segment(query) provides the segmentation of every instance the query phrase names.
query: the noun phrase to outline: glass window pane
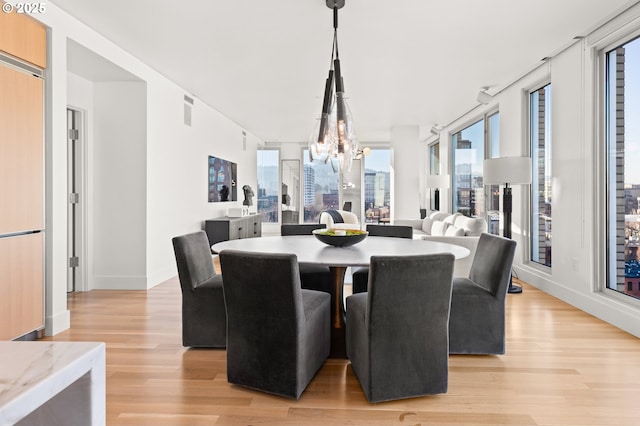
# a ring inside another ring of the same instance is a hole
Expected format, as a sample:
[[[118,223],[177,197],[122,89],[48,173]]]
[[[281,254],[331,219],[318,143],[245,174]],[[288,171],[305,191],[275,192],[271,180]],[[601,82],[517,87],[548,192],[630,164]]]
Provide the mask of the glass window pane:
[[[484,153],[484,120],[480,120],[452,136],[454,174],[453,179],[453,211],[472,217],[485,217],[484,189],[482,181]]]
[[[429,146],[429,174],[434,175],[440,174],[440,155],[439,151],[440,147],[439,142],[437,142]],[[432,188],[427,188],[429,196],[429,210],[435,210],[435,206],[436,204],[435,199],[436,189]],[[439,201],[442,199],[439,197]],[[439,192],[438,195],[440,197]]]
[[[488,232],[495,235],[500,235],[500,221],[501,217],[500,212],[500,185],[488,185],[487,213],[488,227]],[[499,138],[500,134],[499,129],[499,120],[500,114],[497,112],[487,117],[487,138],[488,154],[487,158],[498,158],[500,155],[500,142]]]
[[[635,39],[606,53],[606,95],[605,116],[607,152],[607,246],[608,260],[607,287],[625,294],[638,298],[640,293],[636,284],[640,284],[640,166],[640,124],[636,118],[640,115],[640,39]]]
[[[279,201],[279,190],[278,186],[279,182],[279,150],[275,149],[262,149],[257,151],[257,182],[258,188],[257,201],[257,210],[258,214],[262,214],[262,221],[269,223],[278,223]]]
[[[429,146],[429,153],[430,175],[436,175],[440,174],[440,155],[439,150],[440,146],[438,142]]]
[[[303,151],[304,165],[303,192],[304,214],[304,223],[318,223],[320,213],[325,210],[330,209],[340,209],[339,204],[339,174],[334,172],[330,163],[314,162],[310,162],[308,148]]]
[[[495,158],[499,157],[500,153],[500,134],[499,130],[500,116],[498,112],[496,112],[488,117],[487,122],[488,127],[487,132],[489,144],[489,153],[488,158]]]
[[[391,205],[390,200],[391,191],[390,184],[390,169],[391,153],[389,149],[372,149],[369,155],[364,158],[364,184],[365,218],[365,223],[377,223],[382,219],[390,218]]]
[[[552,183],[551,156],[552,152],[551,129],[551,86],[550,84],[530,93],[530,135],[532,168],[531,203],[531,260],[546,266],[551,266],[552,225],[552,202],[551,195]]]

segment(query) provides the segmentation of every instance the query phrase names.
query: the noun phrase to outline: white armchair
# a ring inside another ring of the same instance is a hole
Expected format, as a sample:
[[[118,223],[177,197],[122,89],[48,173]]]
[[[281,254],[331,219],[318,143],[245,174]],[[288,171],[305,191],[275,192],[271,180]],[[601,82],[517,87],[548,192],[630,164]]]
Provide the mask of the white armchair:
[[[342,229],[360,229],[360,225],[357,217],[354,213],[343,210],[333,210],[336,212],[342,217],[342,223],[338,222],[335,222],[331,214],[326,211],[322,212],[319,219],[321,224],[325,224],[327,228]]]

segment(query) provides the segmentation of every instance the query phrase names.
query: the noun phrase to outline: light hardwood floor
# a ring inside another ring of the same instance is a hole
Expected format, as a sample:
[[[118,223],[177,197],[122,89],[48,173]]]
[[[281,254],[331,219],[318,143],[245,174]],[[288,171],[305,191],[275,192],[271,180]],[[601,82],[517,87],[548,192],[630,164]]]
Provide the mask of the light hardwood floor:
[[[640,340],[525,284],[523,294],[507,296],[507,354],[503,356],[450,356],[449,389],[446,394],[375,404],[367,403],[347,360],[328,360],[297,402],[228,384],[226,380],[226,354],[224,350],[188,349],[181,347],[179,284],[176,277],[148,291],[95,291],[69,295],[72,322],[70,329],[48,340],[65,341],[103,341],[107,343],[107,425],[455,425],[640,425]]]

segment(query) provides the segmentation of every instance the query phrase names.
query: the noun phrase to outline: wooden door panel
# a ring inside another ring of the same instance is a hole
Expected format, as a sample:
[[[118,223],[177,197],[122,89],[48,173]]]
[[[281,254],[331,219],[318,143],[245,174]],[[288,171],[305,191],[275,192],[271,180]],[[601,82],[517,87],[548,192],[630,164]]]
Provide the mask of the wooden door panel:
[[[43,83],[41,79],[5,66],[0,66],[0,234],[23,231],[43,229],[44,178],[43,171]]]
[[[43,232],[12,237],[0,238],[0,340],[12,339],[43,327],[44,319],[43,284]]]
[[[18,58],[42,68],[46,68],[46,31],[45,27],[34,19],[27,15],[18,13],[15,10],[11,13],[0,12],[0,50]],[[26,6],[34,5],[36,3],[30,3]],[[0,4],[6,3],[0,0]]]

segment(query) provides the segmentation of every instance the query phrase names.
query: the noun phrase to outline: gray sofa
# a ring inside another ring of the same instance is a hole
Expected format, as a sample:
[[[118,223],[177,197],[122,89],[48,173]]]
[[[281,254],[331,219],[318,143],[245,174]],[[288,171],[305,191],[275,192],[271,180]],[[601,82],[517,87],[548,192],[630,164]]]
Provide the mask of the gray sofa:
[[[459,277],[468,277],[472,261],[475,254],[479,238],[482,233],[487,231],[487,223],[485,219],[480,217],[475,218],[471,218],[458,213],[453,214],[444,212],[434,211],[428,213],[424,219],[402,219],[394,220],[394,225],[412,226],[413,230],[413,238],[434,241],[443,242],[462,246],[470,250],[470,255],[465,258],[456,260],[454,267],[454,276]]]

